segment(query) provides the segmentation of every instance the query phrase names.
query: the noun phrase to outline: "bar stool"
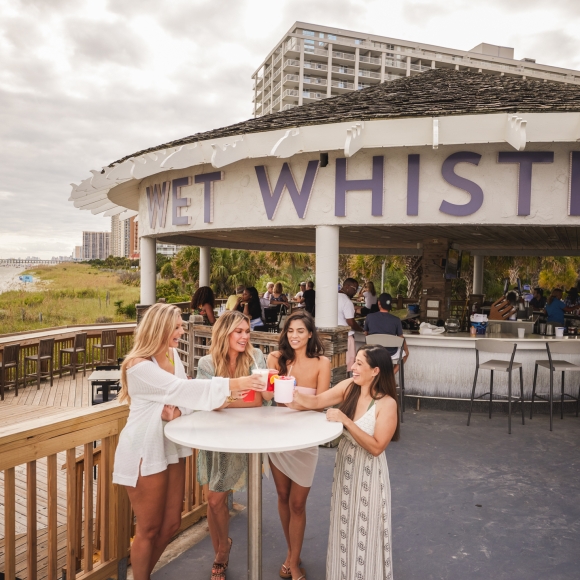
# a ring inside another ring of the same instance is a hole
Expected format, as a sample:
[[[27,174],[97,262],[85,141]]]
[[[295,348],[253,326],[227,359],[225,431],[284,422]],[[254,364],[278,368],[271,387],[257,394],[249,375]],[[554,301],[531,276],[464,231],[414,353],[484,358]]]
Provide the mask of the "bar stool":
[[[24,379],[24,384],[26,384],[26,379],[29,377],[37,377],[37,390],[40,389],[40,382],[42,377],[50,377],[50,386],[53,386],[53,368],[54,364],[53,357],[54,343],[55,339],[52,338],[40,340],[37,354],[33,355],[25,356],[24,361],[25,368]],[[35,362],[37,366],[36,373],[26,373],[28,366],[28,361]],[[42,370],[42,363],[46,361],[48,365],[48,371],[43,373]]]
[[[508,433],[511,434],[511,407],[512,401],[520,400],[522,407],[522,424],[525,424],[524,414],[523,377],[523,373],[522,364],[514,361],[517,345],[516,343],[490,339],[481,339],[475,341],[476,357],[476,366],[470,406],[468,415],[467,426],[470,426],[470,421],[474,399],[479,399],[489,394],[489,417],[491,420],[492,412],[494,371],[508,372]],[[490,391],[479,396],[475,397],[475,393],[479,369],[490,370]],[[510,361],[503,360],[491,359],[482,363],[479,362],[479,352],[511,354]],[[512,397],[512,369],[519,369],[520,381],[520,397]]]
[[[536,360],[535,365],[530,414],[530,419],[532,419],[533,413],[533,405],[535,397],[549,402],[550,408],[550,431],[552,431],[553,423],[553,401],[554,379],[554,371],[561,371],[561,392],[560,396],[561,408],[561,419],[563,419],[563,405],[565,397],[569,398],[576,401],[576,414],[577,418],[579,414],[580,396],[580,387],[578,397],[565,393],[565,371],[580,371],[580,366],[565,360],[553,360],[551,355],[556,354],[560,355],[573,354],[580,355],[580,341],[572,340],[554,342],[550,343],[546,342],[546,347],[548,360]],[[540,395],[536,394],[536,387],[538,368],[539,366],[549,369],[550,375],[550,388],[548,395]]]
[[[115,361],[117,357],[117,345],[116,347],[117,330],[106,330],[102,331],[101,338],[101,342],[93,345],[93,349],[92,353],[94,362],[96,360],[95,355],[95,349],[100,350],[100,355],[99,359],[100,363],[103,363],[103,354],[109,350],[113,350],[113,358],[111,359],[106,358],[105,361],[106,362],[110,360]]]
[[[83,353],[83,376],[86,376],[86,357],[87,333],[76,333],[74,340],[73,348],[62,348],[59,352],[59,376],[62,377],[62,371],[66,368],[70,368],[72,377],[74,378],[78,367],[82,366],[78,362],[78,357],[79,353]],[[63,359],[65,354],[68,354],[70,357],[68,365],[63,365]]]
[[[2,360],[0,363],[0,400],[4,401],[4,392],[5,386],[15,385],[15,396],[18,396],[18,383],[19,361],[19,356],[20,344],[15,344],[4,347],[3,351]],[[7,371],[12,368],[15,369],[14,381],[6,381],[7,375]]]
[[[405,338],[393,335],[385,334],[374,334],[366,336],[366,344],[382,346],[388,348],[398,348],[398,352],[391,356],[393,363],[398,365],[399,379],[399,392],[401,415],[401,423],[404,422],[403,414],[405,410],[404,403],[404,394],[405,390],[404,379],[404,364],[402,359],[404,350]]]

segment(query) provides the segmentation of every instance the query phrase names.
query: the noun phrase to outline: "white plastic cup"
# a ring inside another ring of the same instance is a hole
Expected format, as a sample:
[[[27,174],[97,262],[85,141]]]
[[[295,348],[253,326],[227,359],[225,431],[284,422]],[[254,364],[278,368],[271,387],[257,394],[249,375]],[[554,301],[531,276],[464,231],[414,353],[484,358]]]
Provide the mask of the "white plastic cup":
[[[555,330],[555,336],[558,338],[563,338],[564,336],[564,327],[556,327]]]
[[[286,378],[284,379],[274,379],[274,399],[277,403],[281,403],[285,404],[293,402],[293,394],[295,387],[295,378]]]
[[[267,389],[267,385],[269,370],[267,369],[255,369],[253,370],[252,371],[252,375],[256,375],[260,376],[262,382],[263,388],[260,390],[264,391]]]
[[[523,328],[519,328],[517,329],[518,333],[518,338],[520,338],[520,339],[525,337],[525,329]]]

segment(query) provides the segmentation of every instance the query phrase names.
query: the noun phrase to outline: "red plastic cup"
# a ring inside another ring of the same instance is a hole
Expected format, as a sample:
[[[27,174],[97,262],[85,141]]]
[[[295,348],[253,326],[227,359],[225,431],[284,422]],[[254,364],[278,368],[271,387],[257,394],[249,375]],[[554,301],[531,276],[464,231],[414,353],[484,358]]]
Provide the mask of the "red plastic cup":
[[[250,390],[243,398],[242,400],[245,402],[253,402],[255,399],[255,392],[254,390]]]

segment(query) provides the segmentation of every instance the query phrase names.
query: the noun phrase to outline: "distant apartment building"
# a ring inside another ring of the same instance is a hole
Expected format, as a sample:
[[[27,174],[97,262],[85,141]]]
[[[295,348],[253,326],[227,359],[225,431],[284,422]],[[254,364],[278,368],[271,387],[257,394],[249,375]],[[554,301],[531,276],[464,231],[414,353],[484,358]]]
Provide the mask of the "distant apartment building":
[[[305,23],[296,22],[276,45],[252,76],[254,83],[254,117],[260,116],[372,86],[380,83],[418,74],[433,68],[454,68],[458,70],[469,70],[501,75],[580,84],[580,71],[539,64],[529,58],[514,60],[514,49],[483,43],[468,51],[457,50],[431,45]]]
[[[181,246],[169,244],[157,243],[156,248],[156,253],[161,254],[168,257],[173,257],[180,250]]]
[[[110,254],[110,238],[111,234],[108,232],[91,232],[83,231],[83,239],[82,252],[84,260],[98,259],[105,260]]]
[[[73,259],[76,260],[82,260],[83,258],[83,246],[81,245],[79,246],[75,246],[74,248],[73,255]]]
[[[134,217],[122,220],[116,215],[111,217],[111,248],[110,246],[111,255],[118,257],[125,257],[130,258],[132,255],[139,254],[139,246],[138,235],[136,230],[137,226],[137,222]]]

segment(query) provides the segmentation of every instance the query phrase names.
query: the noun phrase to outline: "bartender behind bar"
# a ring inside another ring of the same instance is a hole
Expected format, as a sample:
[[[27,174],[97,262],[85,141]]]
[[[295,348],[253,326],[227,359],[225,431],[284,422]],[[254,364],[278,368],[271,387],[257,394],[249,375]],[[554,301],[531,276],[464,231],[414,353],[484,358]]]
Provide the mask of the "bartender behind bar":
[[[547,322],[564,326],[565,324],[565,312],[572,312],[578,307],[567,307],[562,299],[563,293],[562,289],[556,288],[552,292],[544,309],[545,309],[547,316]]]

